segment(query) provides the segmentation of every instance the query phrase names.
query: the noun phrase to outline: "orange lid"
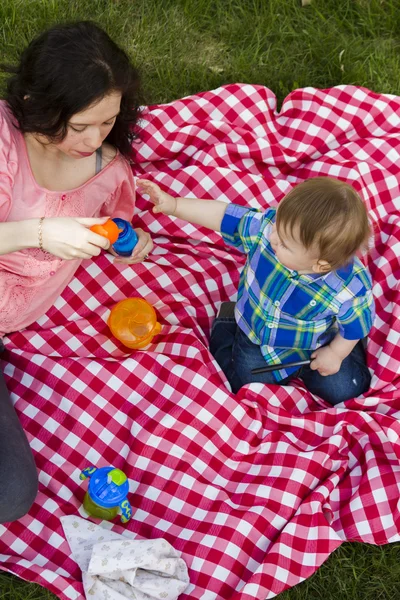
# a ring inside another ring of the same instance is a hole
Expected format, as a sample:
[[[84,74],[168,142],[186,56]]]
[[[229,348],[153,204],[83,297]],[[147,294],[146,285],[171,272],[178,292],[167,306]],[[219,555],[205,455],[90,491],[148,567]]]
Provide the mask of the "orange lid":
[[[126,346],[133,349],[138,349],[147,346],[151,341],[154,335],[158,334],[161,330],[161,326],[157,321],[157,316],[153,307],[145,300],[141,298],[130,298],[119,302],[111,309],[108,321],[108,325],[113,335]]]
[[[118,239],[119,234],[120,230],[117,225],[113,220],[109,219],[109,220],[102,224],[94,225],[89,229],[97,234],[107,238],[113,245]]]

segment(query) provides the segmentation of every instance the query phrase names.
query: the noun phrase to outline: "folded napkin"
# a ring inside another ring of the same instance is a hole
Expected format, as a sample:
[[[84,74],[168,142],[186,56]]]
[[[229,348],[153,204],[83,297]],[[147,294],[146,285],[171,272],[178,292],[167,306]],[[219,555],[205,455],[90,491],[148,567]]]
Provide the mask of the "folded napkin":
[[[189,584],[189,579],[186,564],[177,551],[164,539],[144,540],[135,540],[110,531],[79,517],[65,515],[61,520],[66,537],[71,549],[73,558],[82,570],[83,582],[86,597],[91,600],[176,600]]]

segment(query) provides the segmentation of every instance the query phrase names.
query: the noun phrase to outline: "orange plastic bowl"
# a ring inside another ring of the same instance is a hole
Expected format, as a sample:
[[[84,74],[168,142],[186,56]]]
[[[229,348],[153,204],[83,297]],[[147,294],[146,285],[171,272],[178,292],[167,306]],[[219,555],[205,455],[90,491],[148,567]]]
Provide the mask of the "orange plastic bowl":
[[[111,244],[114,244],[118,239],[119,234],[120,230],[114,221],[110,219],[103,224],[94,225],[89,229],[95,233],[105,237],[109,240]]]
[[[130,298],[119,302],[111,309],[108,321],[108,325],[111,331],[112,335],[129,348],[134,349],[140,349],[145,347],[152,341],[153,337],[161,332],[161,326],[157,321],[157,316],[153,307],[145,300],[141,298]]]

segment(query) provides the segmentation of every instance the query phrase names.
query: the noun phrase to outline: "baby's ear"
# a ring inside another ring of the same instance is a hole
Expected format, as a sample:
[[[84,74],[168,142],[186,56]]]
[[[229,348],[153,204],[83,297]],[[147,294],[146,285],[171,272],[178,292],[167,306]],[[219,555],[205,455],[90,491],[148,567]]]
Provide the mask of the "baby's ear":
[[[326,273],[330,271],[331,269],[331,265],[326,261],[322,260],[318,260],[312,267],[314,272],[317,273]]]

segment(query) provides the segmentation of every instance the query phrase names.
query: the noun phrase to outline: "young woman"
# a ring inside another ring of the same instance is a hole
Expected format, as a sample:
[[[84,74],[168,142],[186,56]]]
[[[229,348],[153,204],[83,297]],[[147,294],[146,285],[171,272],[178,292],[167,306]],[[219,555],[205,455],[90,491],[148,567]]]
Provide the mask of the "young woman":
[[[32,41],[23,53],[17,67],[3,67],[10,75],[4,100],[0,101],[0,336],[27,326],[45,313],[72,278],[82,259],[89,259],[110,248],[107,239],[89,230],[92,225],[102,223],[109,217],[119,217],[132,221],[135,199],[134,181],[128,159],[132,142],[137,133],[139,79],[125,52],[116,45],[105,32],[91,22],[80,22],[51,28]],[[3,385],[0,389],[0,425],[3,412],[8,415],[9,423],[0,434],[2,441],[0,452],[0,522],[16,518],[28,510],[36,492],[36,474],[27,443]],[[136,228],[139,241],[131,256],[118,261],[132,263],[141,262],[152,249],[150,234]],[[19,502],[15,498],[16,486],[3,483],[13,479],[13,473],[25,486],[18,488]]]

